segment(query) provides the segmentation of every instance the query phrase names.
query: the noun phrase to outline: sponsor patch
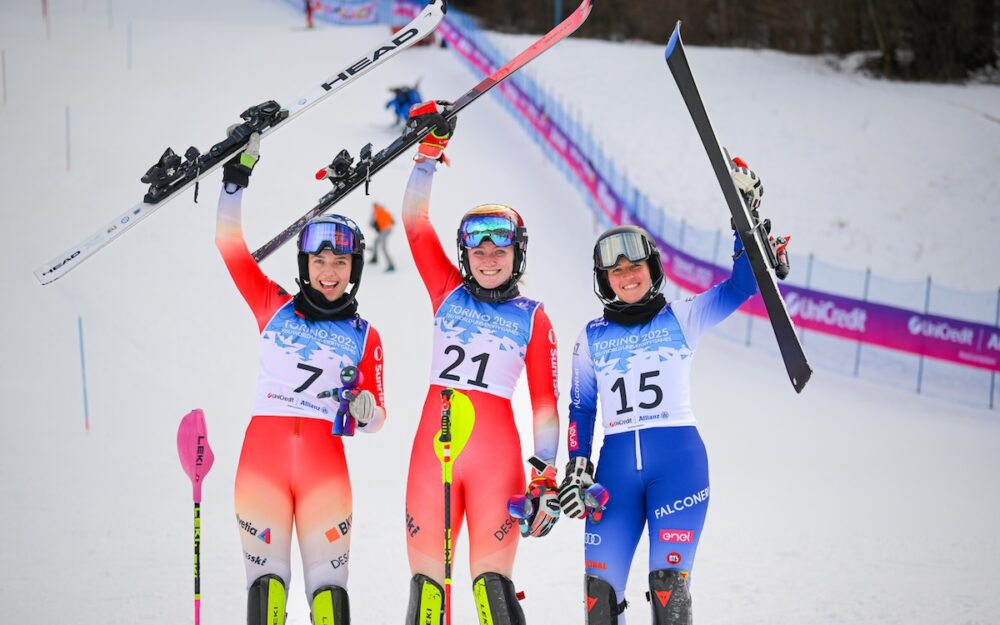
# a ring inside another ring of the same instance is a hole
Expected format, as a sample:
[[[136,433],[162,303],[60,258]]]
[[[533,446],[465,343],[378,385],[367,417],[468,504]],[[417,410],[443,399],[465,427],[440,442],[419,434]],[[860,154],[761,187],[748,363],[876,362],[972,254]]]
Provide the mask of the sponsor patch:
[[[661,542],[678,543],[692,543],[694,539],[694,532],[691,530],[685,530],[665,529],[659,531],[659,539]]]

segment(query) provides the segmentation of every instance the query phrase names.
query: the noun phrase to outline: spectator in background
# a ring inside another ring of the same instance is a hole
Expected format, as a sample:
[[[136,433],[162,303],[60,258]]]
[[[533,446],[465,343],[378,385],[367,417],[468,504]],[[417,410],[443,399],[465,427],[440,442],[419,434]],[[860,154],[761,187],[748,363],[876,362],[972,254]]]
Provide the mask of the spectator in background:
[[[415,104],[419,103],[423,100],[418,90],[419,84],[419,79],[413,87],[407,86],[393,87],[389,89],[393,94],[393,98],[388,101],[385,107],[393,110],[395,117],[394,126],[403,124],[407,121],[411,107]]]
[[[387,241],[388,236],[391,232],[395,222],[390,212],[384,206],[377,202],[374,202],[372,216],[370,224],[375,230],[377,234],[374,243],[370,263],[377,264],[379,257],[380,248],[386,264],[385,272],[391,272],[395,270],[394,264],[388,252]]]

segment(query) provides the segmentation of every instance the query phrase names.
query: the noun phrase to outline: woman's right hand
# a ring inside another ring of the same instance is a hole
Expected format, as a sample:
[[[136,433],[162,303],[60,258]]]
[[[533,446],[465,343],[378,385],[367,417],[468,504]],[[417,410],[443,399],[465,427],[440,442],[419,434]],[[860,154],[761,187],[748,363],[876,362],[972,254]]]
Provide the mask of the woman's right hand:
[[[422,139],[414,160],[418,162],[429,159],[443,162],[448,165],[448,160],[444,154],[444,150],[454,132],[458,117],[453,117],[449,120],[444,117],[453,108],[451,103],[442,100],[425,102],[415,105],[410,111],[407,126],[415,131],[430,127],[431,131]]]
[[[559,490],[559,501],[562,511],[571,518],[584,518],[586,514],[586,507],[583,496],[585,491],[594,484],[594,467],[590,460],[581,455],[570,460],[566,468],[566,474]]]

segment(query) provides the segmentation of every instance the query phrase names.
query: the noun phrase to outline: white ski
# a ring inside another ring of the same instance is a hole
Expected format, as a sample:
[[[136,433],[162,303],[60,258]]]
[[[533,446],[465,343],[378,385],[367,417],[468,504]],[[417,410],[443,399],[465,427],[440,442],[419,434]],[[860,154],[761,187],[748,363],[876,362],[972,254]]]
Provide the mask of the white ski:
[[[283,127],[299,115],[433,32],[447,12],[447,0],[430,0],[428,6],[413,20],[380,45],[312,88],[289,106],[262,116],[255,115],[270,105],[278,109],[273,101],[250,109],[242,115],[246,121],[229,137],[202,154],[191,147],[185,155],[186,161],[168,151],[161,159],[159,173],[163,175],[163,185],[153,184],[143,201],[121,214],[85,239],[34,270],[34,274],[41,284],[48,284],[60,278],[172,199],[218,168],[244,147],[251,130],[259,132],[262,138],[277,128]]]

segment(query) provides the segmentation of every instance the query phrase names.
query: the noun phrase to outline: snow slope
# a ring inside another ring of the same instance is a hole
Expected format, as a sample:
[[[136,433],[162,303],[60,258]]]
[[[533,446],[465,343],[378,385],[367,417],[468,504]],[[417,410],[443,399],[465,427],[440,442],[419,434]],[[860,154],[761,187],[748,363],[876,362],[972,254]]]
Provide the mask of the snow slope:
[[[110,23],[105,3],[50,1],[51,40],[34,3],[0,5],[0,47],[5,51],[7,103],[0,111],[0,276],[7,295],[0,325],[0,410],[6,425],[0,444],[0,502],[5,530],[0,553],[0,589],[5,623],[179,623],[191,620],[191,488],[176,459],[175,434],[179,418],[194,406],[205,409],[217,461],[206,481],[202,518],[203,615],[205,625],[243,622],[245,605],[243,568],[231,497],[233,476],[255,382],[257,330],[212,245],[218,174],[202,186],[200,203],[178,199],[58,283],[42,288],[30,269],[131,205],[144,191],[138,179],[166,145],[208,147],[246,106],[268,99],[288,100],[385,36],[382,27],[300,29],[301,17],[280,3],[182,0],[165,5],[118,0]],[[699,623],[988,624],[1000,620],[997,476],[1000,472],[997,413],[955,407],[830,374],[820,374],[796,397],[775,358],[723,341],[703,340],[694,374],[695,409],[711,456],[713,499],[696,569],[695,600]],[[360,308],[384,335],[390,422],[378,436],[359,436],[347,443],[355,493],[351,594],[357,623],[401,623],[409,582],[402,526],[407,455],[426,384],[431,310],[400,233],[396,234],[397,274],[366,273]],[[600,309],[591,292],[589,256],[594,235],[583,202],[495,102],[486,98],[464,113],[450,154],[455,166],[438,174],[431,214],[441,233],[448,233],[466,208],[492,200],[521,209],[532,232],[525,292],[544,301],[560,338],[561,374],[567,381],[573,338]],[[268,140],[243,208],[247,238],[253,248],[307,209],[326,190],[310,176],[341,148],[390,142],[387,87],[422,78],[425,97],[455,98],[476,80],[447,50],[411,50]],[[798,209],[840,193],[806,193],[836,170],[853,197],[916,197],[913,171],[896,162],[889,177],[857,161],[877,147],[856,122],[811,124],[808,142],[783,122],[795,102],[747,97],[738,114],[704,86],[720,128],[748,129],[748,146],[780,137],[788,153],[764,152],[757,160],[783,205],[796,233],[839,251],[827,211]],[[948,100],[988,110],[996,90],[901,86],[836,75],[814,60],[767,53],[694,49],[691,61],[733,76],[767,66],[776,84],[797,84],[816,76],[848,83],[857,96],[910,103],[914,117],[939,120],[939,145],[951,132],[987,135],[991,126],[968,132],[961,119],[943,118],[930,102]],[[564,520],[549,538],[522,542],[516,576],[531,623],[581,623],[582,525]],[[531,67],[538,76],[562,89],[594,82],[577,64],[608,76],[635,62],[634,78],[649,107],[630,97],[629,122],[662,127],[666,82],[658,48],[576,40],[565,43]],[[899,220],[874,200],[857,211],[876,226],[850,226],[853,258],[877,264],[886,239],[922,248],[936,266],[967,267],[923,227]],[[660,158],[634,161],[643,186],[694,205],[712,205],[712,183],[692,140]],[[961,181],[990,177],[997,163],[995,138],[990,146],[954,151],[932,163],[942,197],[974,198]],[[410,167],[402,161],[378,175],[371,199],[353,195],[340,209],[364,222],[373,198],[397,208]],[[463,538],[457,552],[455,623],[474,623]],[[642,595],[647,562],[640,544],[629,591],[633,624],[648,619]],[[962,247],[974,254],[996,254],[975,242],[995,227],[994,216],[981,207]],[[91,429],[83,430],[77,318],[83,318]],[[263,264],[270,276],[292,288],[295,256],[286,248]],[[601,135],[637,155],[655,134],[627,136],[602,122]],[[604,120],[612,102],[592,87],[579,105],[588,119]],[[289,624],[309,623],[299,575],[290,593]],[[819,112],[836,120],[843,102],[822,99],[818,84],[803,90]],[[919,134],[901,120],[880,130],[885,146]],[[524,388],[516,396],[526,451],[531,441]],[[70,169],[66,171],[65,110],[71,118]],[[132,22],[133,68],[126,70],[127,25]],[[680,174],[677,159],[696,153]],[[958,118],[983,118],[954,106]],[[893,223],[896,236],[876,235]]]

